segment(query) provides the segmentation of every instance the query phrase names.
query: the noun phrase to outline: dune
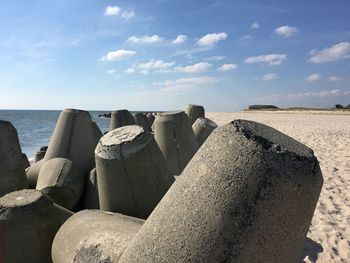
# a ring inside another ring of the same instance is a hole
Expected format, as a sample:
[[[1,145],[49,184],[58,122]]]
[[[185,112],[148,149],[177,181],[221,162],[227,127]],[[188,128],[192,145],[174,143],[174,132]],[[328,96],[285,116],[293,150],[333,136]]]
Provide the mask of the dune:
[[[271,112],[257,111],[252,112],[222,113],[209,112],[205,116],[214,121],[219,125],[225,124],[235,119],[247,119],[263,123],[275,128],[300,141],[309,147],[312,148],[319,161],[324,179],[324,184],[321,193],[305,243],[304,249],[301,255],[300,262],[350,262],[350,112],[318,111],[275,111]]]

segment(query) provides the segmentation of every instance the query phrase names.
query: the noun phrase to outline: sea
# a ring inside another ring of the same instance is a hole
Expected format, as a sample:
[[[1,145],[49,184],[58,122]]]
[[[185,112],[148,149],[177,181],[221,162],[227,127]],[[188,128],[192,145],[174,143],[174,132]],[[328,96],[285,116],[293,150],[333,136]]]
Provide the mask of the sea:
[[[36,152],[43,146],[47,146],[49,143],[59,116],[62,111],[50,110],[0,110],[0,120],[5,120],[11,122],[17,130],[22,151],[22,152],[26,154],[28,158],[33,158]],[[101,114],[110,113],[110,111],[89,111],[92,118],[97,124],[103,133],[109,130],[109,125],[110,119],[97,117]]]

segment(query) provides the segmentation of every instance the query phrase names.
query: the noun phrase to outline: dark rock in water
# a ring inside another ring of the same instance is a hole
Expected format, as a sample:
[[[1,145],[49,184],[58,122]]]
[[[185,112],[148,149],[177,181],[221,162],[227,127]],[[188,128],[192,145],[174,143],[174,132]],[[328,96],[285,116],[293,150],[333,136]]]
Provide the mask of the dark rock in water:
[[[106,113],[102,114],[99,114],[98,117],[101,118],[111,118],[111,113]]]
[[[60,229],[56,235],[52,247],[52,256],[53,262],[62,263],[69,263],[74,262],[78,263],[95,262],[100,262],[107,263],[118,262],[119,258],[131,241],[134,236],[143,224],[144,220],[127,216],[120,214],[95,210],[84,210],[69,218],[66,222]]]
[[[0,197],[10,192],[22,189],[29,187],[28,186],[25,174],[24,166],[23,157],[16,129],[10,122],[0,120]]]
[[[73,213],[53,203],[51,199],[47,197],[39,191],[33,190],[23,190],[13,192],[4,196],[0,200],[0,262],[20,263],[25,262],[51,262],[51,246],[55,235],[60,227]]]
[[[280,109],[276,106],[272,105],[250,105],[246,108],[249,110],[263,110],[268,109],[266,110],[271,109]]]
[[[344,105],[339,104],[337,104],[333,107],[339,109],[345,108],[342,106]]]
[[[119,263],[132,262],[298,262],[322,186],[323,180],[318,162],[311,149],[286,135],[268,126],[251,121],[237,120],[229,124],[216,128],[195,155],[141,228],[120,258]]]

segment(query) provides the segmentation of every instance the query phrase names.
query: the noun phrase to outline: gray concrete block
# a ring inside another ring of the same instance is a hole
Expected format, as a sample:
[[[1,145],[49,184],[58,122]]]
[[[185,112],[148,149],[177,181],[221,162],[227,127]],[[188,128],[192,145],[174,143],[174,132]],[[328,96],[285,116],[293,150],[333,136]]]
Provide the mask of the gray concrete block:
[[[199,105],[189,104],[186,109],[185,111],[189,118],[191,125],[199,118],[204,118],[205,116],[205,112],[204,107]]]
[[[22,153],[22,157],[24,169],[27,169],[30,165],[30,163],[26,154],[24,153]]]
[[[122,110],[114,111],[111,113],[110,130],[113,130],[120,127],[128,125],[134,125],[135,123],[135,122],[131,114],[128,110],[124,109]]]
[[[54,202],[70,210],[72,210],[78,202],[82,196],[85,184],[86,178],[85,173],[82,172],[73,162],[68,159],[62,158],[53,158],[44,163],[40,171],[36,186],[36,189],[51,197]]]
[[[152,127],[153,124],[155,119],[155,116],[151,114],[148,114],[147,117],[149,125],[149,127]]]
[[[137,125],[141,126],[144,130],[149,131],[151,130],[151,126],[149,124],[148,118],[142,113],[135,113],[133,114],[132,115],[134,120],[136,125]]]
[[[86,182],[85,187],[84,194],[84,198],[83,205],[84,209],[98,209],[100,208],[99,203],[99,197],[98,190],[97,177],[96,168],[92,169],[94,170],[91,170]]]
[[[141,127],[137,125],[131,125],[119,128],[109,132],[101,138],[95,150],[96,167],[100,206],[101,210],[121,213],[141,218],[147,218],[150,214],[174,181],[174,177],[170,175],[164,158],[151,133],[146,131]]]
[[[127,216],[120,214],[95,210],[84,210],[71,217],[67,221],[60,229],[55,237],[52,248],[52,258],[54,263],[69,263],[74,262],[78,263],[93,262],[118,262],[121,255],[135,234],[143,224],[144,220]]]
[[[209,119],[205,118],[198,118],[194,123],[192,126],[193,132],[194,130],[195,137],[199,145],[200,146],[201,146],[214,129],[218,127],[217,124]]]
[[[71,109],[65,109],[60,115],[58,120],[45,156],[42,160],[43,160],[40,165],[33,166],[26,170],[28,179],[31,185],[35,184],[42,165],[47,161],[54,158],[66,158],[72,161],[83,173],[87,174],[94,166],[94,150],[98,142],[98,138],[96,135],[96,131],[89,112],[81,110]]]
[[[59,228],[73,213],[55,204],[47,197],[39,191],[33,190],[22,190],[13,192],[4,196],[0,200],[0,262],[22,263],[23,262],[51,262],[51,246],[55,235]]]
[[[171,111],[159,114],[156,118],[154,123],[155,127],[155,139],[167,161],[169,168],[173,175],[179,175],[185,167],[197,150],[198,148],[198,144],[195,138],[191,125],[187,116],[183,111]]]
[[[124,252],[119,262],[286,262],[297,262],[308,230],[323,183],[323,179],[318,162],[311,149],[273,128],[251,121],[238,120],[214,130],[158,205]]]
[[[14,126],[9,122],[0,120],[0,197],[10,192],[22,189],[29,187],[28,186],[25,174],[22,152],[20,146],[18,137],[17,132]]]

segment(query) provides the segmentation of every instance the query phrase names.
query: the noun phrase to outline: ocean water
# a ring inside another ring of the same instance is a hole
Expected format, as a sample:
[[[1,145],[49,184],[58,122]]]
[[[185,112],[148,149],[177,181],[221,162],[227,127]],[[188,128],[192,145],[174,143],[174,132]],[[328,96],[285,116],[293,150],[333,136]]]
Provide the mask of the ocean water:
[[[38,151],[41,146],[47,146],[49,143],[56,124],[58,118],[61,111],[32,110],[0,110],[0,120],[4,120],[9,121],[14,125],[17,130],[22,150],[23,154],[24,153],[30,158],[34,156],[36,151]],[[92,118],[98,125],[102,132],[108,131],[110,119],[100,118],[96,117],[100,114],[109,113],[108,111],[89,111]]]

